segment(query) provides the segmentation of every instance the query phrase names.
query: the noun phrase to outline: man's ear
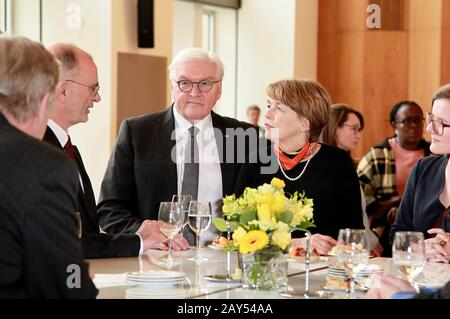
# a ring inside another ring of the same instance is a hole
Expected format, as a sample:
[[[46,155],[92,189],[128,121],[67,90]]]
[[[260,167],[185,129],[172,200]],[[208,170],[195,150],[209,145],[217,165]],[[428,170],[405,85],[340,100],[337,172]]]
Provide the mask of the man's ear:
[[[59,100],[64,100],[66,97],[66,90],[67,86],[65,81],[60,81],[62,82],[59,82],[55,90],[54,97],[55,98]]]

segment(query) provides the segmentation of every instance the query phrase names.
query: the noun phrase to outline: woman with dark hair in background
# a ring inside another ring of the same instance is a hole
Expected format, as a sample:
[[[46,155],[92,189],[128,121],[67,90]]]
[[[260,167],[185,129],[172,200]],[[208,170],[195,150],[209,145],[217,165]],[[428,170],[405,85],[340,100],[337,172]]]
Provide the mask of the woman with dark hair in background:
[[[350,152],[356,148],[361,138],[361,134],[364,127],[364,119],[361,113],[345,104],[340,103],[332,105],[330,111],[330,115],[328,123],[324,128],[322,132],[321,139],[323,143],[341,148],[350,153]]]
[[[394,212],[399,204],[412,168],[419,159],[430,154],[429,145],[422,137],[423,133],[424,115],[422,109],[416,102],[406,100],[396,103],[391,110],[389,120],[395,132],[394,136],[386,139],[381,143],[370,148],[368,152],[361,160],[357,168],[358,175],[365,195],[366,203],[366,212],[372,220],[371,228],[379,227],[380,242],[384,249],[383,256],[390,256],[391,250],[389,238],[389,230],[394,216],[388,215],[388,211]]]
[[[322,143],[335,146],[345,150],[351,156],[350,154],[357,146],[361,138],[363,127],[364,129],[364,119],[361,113],[347,105],[342,103],[340,104],[335,104],[331,106],[329,120],[322,132],[320,139]],[[362,204],[363,220],[369,248],[374,256],[381,256],[383,248],[381,246],[378,242],[378,238],[374,232],[370,228],[370,223],[367,215],[365,211],[366,204],[363,192],[362,195]]]

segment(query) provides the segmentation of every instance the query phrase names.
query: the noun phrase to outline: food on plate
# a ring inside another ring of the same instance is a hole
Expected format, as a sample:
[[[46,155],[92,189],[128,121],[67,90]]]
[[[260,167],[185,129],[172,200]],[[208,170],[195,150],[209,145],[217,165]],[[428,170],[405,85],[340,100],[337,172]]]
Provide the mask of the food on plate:
[[[331,256],[336,256],[337,254],[337,246],[334,246],[329,252],[328,254]]]
[[[293,256],[294,257],[305,257],[306,255],[306,249],[305,249],[301,247],[291,247],[289,250],[289,255]],[[311,257],[315,256],[319,256],[319,255],[316,250],[317,249],[312,249],[311,253]]]
[[[332,276],[328,275],[326,278],[326,282],[325,287],[330,290],[348,290],[349,288],[349,280],[348,278],[347,280],[345,276]]]
[[[216,247],[225,248],[228,244],[228,239],[222,236],[219,236],[215,238],[211,245],[215,246]]]

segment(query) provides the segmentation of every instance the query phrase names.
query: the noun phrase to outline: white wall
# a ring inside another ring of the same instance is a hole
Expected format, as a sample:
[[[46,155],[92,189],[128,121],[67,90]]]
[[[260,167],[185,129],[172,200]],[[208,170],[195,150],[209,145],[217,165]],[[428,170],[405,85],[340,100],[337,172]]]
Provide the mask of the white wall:
[[[294,74],[295,15],[296,0],[243,0],[241,9],[238,16],[239,24],[238,55],[237,117],[242,120],[246,120],[246,108],[252,104],[258,104],[262,110],[260,124],[263,124],[263,117],[266,111],[266,96],[265,89],[268,84],[281,79],[292,78]]]
[[[111,17],[111,0],[43,0],[43,41],[45,45],[56,42],[68,42],[73,43],[85,50],[93,56],[98,68],[100,88],[101,102],[96,104],[90,114],[88,122],[79,124],[69,129],[72,141],[79,149],[82,155],[86,169],[91,179],[95,195],[98,195],[99,189],[110,153],[111,84],[111,32],[112,28]],[[76,4],[80,6],[81,10],[82,23],[80,29],[71,29],[67,27],[68,14],[66,10],[68,4]]]
[[[173,7],[174,11],[173,26],[173,55],[175,56],[181,49],[193,46],[202,47],[202,14],[204,10],[214,11],[215,17],[215,51],[221,59],[224,65],[225,74],[222,85],[222,96],[214,108],[217,113],[235,118],[236,79],[236,10],[214,6],[210,6],[175,0]]]
[[[39,26],[40,22],[39,15],[39,0],[15,0],[9,2],[12,6],[12,18],[11,16],[12,25],[11,23],[12,30],[8,30],[13,34],[20,35],[26,37],[39,42]]]

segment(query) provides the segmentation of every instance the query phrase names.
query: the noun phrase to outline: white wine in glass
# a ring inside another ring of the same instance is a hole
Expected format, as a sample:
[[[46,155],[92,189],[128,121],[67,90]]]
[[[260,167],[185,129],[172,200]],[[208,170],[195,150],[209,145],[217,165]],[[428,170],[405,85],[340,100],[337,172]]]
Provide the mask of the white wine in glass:
[[[185,215],[185,217],[183,225],[181,229],[180,233],[183,234],[184,229],[189,223],[188,217],[189,205],[192,200],[192,196],[190,195],[173,195],[172,198],[172,202],[174,202],[178,203],[181,207]]]
[[[350,284],[349,288],[350,298],[354,298],[355,288],[355,268],[367,264],[369,257],[369,251],[367,248],[367,243],[364,229],[341,229],[339,232],[337,244],[337,259],[338,263],[344,266],[348,273],[350,280]]]
[[[404,279],[408,280],[417,291],[418,289],[414,282],[415,277],[422,272],[426,259],[425,251],[424,236],[422,232],[396,232],[395,235],[392,249],[393,263]]]
[[[160,230],[169,240],[169,246],[168,255],[166,259],[167,263],[173,263],[173,259],[171,255],[172,243],[173,238],[180,230],[184,222],[184,213],[178,203],[168,202],[161,202],[158,214],[158,220],[162,222],[158,224]]]
[[[199,201],[191,201],[189,208],[188,216],[190,228],[196,233],[196,241],[197,245],[196,256],[190,259],[198,262],[207,260],[207,258],[200,257],[200,241],[201,235],[204,231],[208,229],[211,223],[211,216],[212,212],[211,207],[211,203],[208,201],[203,202]]]

